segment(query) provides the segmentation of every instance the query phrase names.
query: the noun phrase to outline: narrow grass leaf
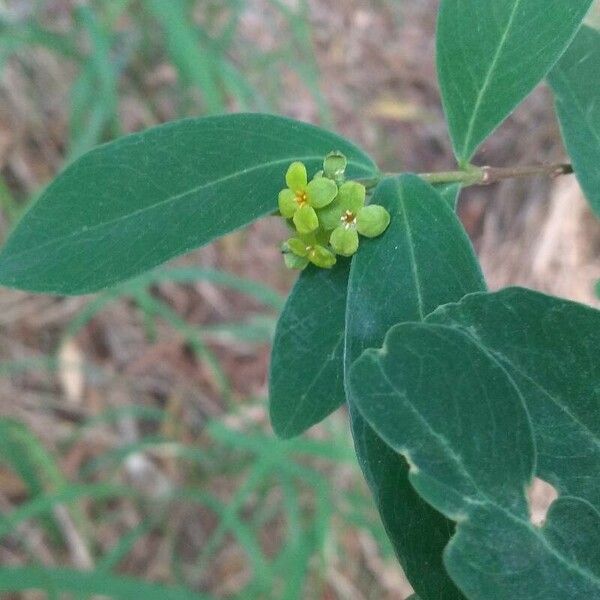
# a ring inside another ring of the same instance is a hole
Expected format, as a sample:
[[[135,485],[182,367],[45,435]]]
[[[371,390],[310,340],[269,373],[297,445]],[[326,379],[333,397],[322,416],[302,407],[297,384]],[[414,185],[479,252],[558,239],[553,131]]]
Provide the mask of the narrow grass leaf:
[[[40,590],[54,589],[64,593],[83,595],[87,597],[100,595],[107,596],[116,600],[129,600],[142,597],[148,600],[210,600],[207,596],[200,595],[190,590],[159,585],[124,577],[113,576],[101,571],[82,572],[64,568],[47,568],[33,566],[29,567],[0,567],[0,591],[13,593]]]

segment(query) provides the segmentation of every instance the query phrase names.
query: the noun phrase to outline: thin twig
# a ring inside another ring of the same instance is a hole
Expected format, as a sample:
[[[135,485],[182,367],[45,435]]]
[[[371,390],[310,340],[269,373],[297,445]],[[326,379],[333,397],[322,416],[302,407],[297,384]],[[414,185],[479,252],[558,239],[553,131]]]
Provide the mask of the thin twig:
[[[459,183],[464,187],[476,185],[490,185],[504,180],[525,178],[539,176],[556,177],[574,173],[572,165],[564,163],[555,164],[505,168],[501,167],[483,166],[482,167],[470,166],[464,170],[446,171],[418,174],[422,179],[432,184],[442,184]],[[378,177],[358,180],[369,189],[375,188],[383,178],[397,176],[398,174],[387,173]]]

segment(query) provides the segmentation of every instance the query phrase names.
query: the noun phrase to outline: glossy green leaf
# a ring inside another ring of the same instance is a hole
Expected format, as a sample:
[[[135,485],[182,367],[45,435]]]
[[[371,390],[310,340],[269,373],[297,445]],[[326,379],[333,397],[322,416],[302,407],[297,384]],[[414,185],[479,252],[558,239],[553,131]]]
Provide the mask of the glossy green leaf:
[[[462,163],[468,162],[478,147],[547,74],[573,38],[593,0],[442,0],[438,22],[437,45],[438,72],[443,102],[456,155]]]
[[[345,312],[350,260],[339,257],[336,265],[329,270],[309,266],[300,276],[286,303],[277,325],[272,351],[269,383],[270,415],[272,426],[279,437],[289,438],[300,434],[326,417],[345,402],[343,379],[343,353]]]
[[[310,125],[271,115],[237,114],[175,122],[129,136],[98,148],[79,159],[57,178],[23,218],[0,255],[0,284],[35,291],[68,294],[92,292],[136,275],[170,258],[200,246],[275,210],[279,191],[285,186],[284,177],[290,162],[302,160],[313,173],[321,167],[324,156],[332,150],[342,150],[349,160],[348,175],[356,177],[372,175],[374,166],[368,157],[344,139]]]
[[[549,82],[554,92],[563,137],[579,181],[596,214],[600,215],[600,43],[600,32],[585,26],[579,32],[571,46],[550,74]]]
[[[589,307],[524,289],[514,288],[491,294],[472,294],[458,303],[442,307],[428,317],[427,322],[442,324],[463,329],[507,370],[523,395],[533,423],[539,453],[536,474],[553,485],[561,495],[576,496],[588,501],[600,510],[600,367],[600,312]]]
[[[526,489],[532,481],[536,462],[536,453],[530,419],[519,390],[502,364],[469,335],[459,329],[437,324],[398,324],[389,331],[381,350],[367,350],[350,370],[349,388],[362,415],[391,448],[406,458],[410,465],[409,479],[419,494],[456,524],[456,531],[444,553],[444,563],[450,575],[470,600],[528,600],[534,598],[568,598],[572,600],[587,600],[600,597],[600,562],[589,557],[597,557],[600,540],[600,513],[581,498],[564,497],[554,503],[543,529],[531,524]]]
[[[390,226],[380,238],[364,241],[352,264],[348,294],[345,361],[348,368],[365,348],[380,346],[388,329],[395,324],[407,321],[420,321],[441,304],[460,299],[466,294],[485,289],[484,281],[470,243],[460,223],[446,201],[430,186],[414,175],[407,175],[397,179],[387,179],[377,188],[372,202],[385,206],[392,216]],[[442,564],[442,552],[453,532],[453,524],[423,501],[410,485],[406,460],[384,443],[358,413],[351,390],[347,390],[354,440],[358,459],[375,498],[381,517],[401,563],[411,583],[423,600],[451,600],[463,597],[449,579]]]

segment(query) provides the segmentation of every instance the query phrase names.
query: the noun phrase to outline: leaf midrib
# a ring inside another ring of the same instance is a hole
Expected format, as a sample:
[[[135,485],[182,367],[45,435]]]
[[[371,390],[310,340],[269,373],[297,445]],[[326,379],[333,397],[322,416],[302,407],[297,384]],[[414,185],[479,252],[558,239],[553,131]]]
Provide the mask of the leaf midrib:
[[[274,161],[253,166],[192,188],[174,196],[170,196],[160,201],[138,209],[134,211],[107,221],[101,222],[83,229],[81,228],[66,235],[49,240],[45,243],[37,246],[29,247],[19,252],[10,254],[10,259],[15,259],[32,252],[36,252],[43,249],[76,237],[88,232],[92,232],[123,222],[172,202],[176,202],[188,196],[235,178],[242,177],[247,174],[281,164],[287,164],[292,160],[307,161],[321,158],[320,156],[314,155],[300,157],[288,157]],[[365,169],[365,165],[357,162],[349,161],[349,165]]]
[[[405,225],[409,251],[409,255],[411,266],[411,272],[414,280],[416,295],[417,293],[417,307],[419,315],[421,321],[424,321],[425,317],[424,303],[422,291],[422,286],[417,262],[415,253],[413,237],[405,204],[404,193],[403,189],[399,182],[397,184],[397,190],[399,202],[399,207],[402,212],[402,217]]]
[[[521,4],[521,0],[516,0],[512,10],[505,30],[500,40],[498,47],[490,65],[482,86],[478,94],[471,116],[467,129],[467,131],[461,154],[462,160],[468,160],[468,156],[466,156],[467,148],[470,146],[476,120],[484,98],[498,64],[501,55],[507,42],[510,30],[512,29],[517,12]]]
[[[290,431],[296,431],[296,420],[300,413],[304,413],[306,417],[305,404],[306,400],[321,376],[330,365],[345,336],[343,331],[338,337],[338,340],[330,354],[321,366],[309,384],[306,390],[302,395],[288,418],[288,425],[281,430],[282,435],[288,435]],[[318,406],[313,406],[313,412],[311,418],[317,412]],[[309,421],[313,419],[303,419]]]

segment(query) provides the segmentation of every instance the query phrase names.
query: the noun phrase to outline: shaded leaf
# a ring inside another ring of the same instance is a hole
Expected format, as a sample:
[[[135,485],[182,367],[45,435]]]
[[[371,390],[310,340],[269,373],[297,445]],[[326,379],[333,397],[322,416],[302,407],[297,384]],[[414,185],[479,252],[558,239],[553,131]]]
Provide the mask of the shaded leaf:
[[[445,111],[456,156],[463,163],[468,162],[477,148],[548,73],[572,40],[593,0],[547,0],[542,1],[517,0],[442,0],[438,22],[437,43],[438,72]]]
[[[579,32],[571,46],[550,74],[548,79],[554,93],[563,138],[579,181],[596,214],[600,214],[600,83],[600,32],[585,26]]]
[[[288,438],[300,434],[326,417],[345,402],[343,379],[343,353],[346,300],[350,260],[339,258],[337,264],[330,270],[310,266],[302,272],[286,303],[277,325],[273,346],[269,381],[270,415],[272,426],[279,437]]]
[[[350,365],[366,348],[380,346],[388,329],[395,324],[406,321],[419,321],[441,304],[459,299],[468,293],[485,289],[484,281],[470,243],[460,223],[446,201],[430,186],[414,175],[407,175],[397,179],[386,179],[375,191],[373,202],[385,206],[391,215],[390,227],[380,238],[364,241],[352,264],[349,288],[346,327],[346,367]],[[408,466],[405,459],[384,443],[356,410],[352,393],[347,390],[355,446],[359,462],[376,500],[381,517],[401,563],[410,581],[423,600],[449,600],[463,597],[448,578],[442,563],[442,552],[453,532],[453,524],[422,500],[407,480]]]
[[[458,303],[442,307],[428,317],[427,321],[463,329],[508,371],[524,397],[533,425],[539,452],[536,473],[555,487],[561,495],[577,496],[600,508],[600,431],[600,362],[597,357],[600,350],[600,312],[589,307],[525,289],[513,288],[490,294],[472,294]]]
[[[493,600],[545,598],[565,598],[583,600],[600,596],[599,563],[590,564],[583,547],[596,548],[600,542],[600,514],[585,501],[577,498],[560,498],[550,512],[545,528],[537,528],[529,521],[529,508],[525,490],[532,480],[536,459],[530,420],[519,391],[503,366],[471,337],[459,329],[438,324],[399,324],[390,330],[381,350],[367,350],[350,370],[349,387],[360,411],[377,433],[397,452],[405,456],[410,465],[409,479],[420,495],[456,523],[456,532],[444,554],[444,562],[452,578],[470,600]],[[586,521],[585,545],[581,543],[579,527],[575,542],[569,541],[569,527],[580,519]]]
[[[217,117],[179,121],[126,137],[98,148],[76,161],[54,181],[23,218],[0,255],[0,284],[33,291],[69,294],[92,292],[136,275],[170,258],[207,243],[277,209],[277,193],[283,188],[286,169],[293,160],[302,160],[311,172],[317,171],[327,153],[335,149],[343,151],[349,159],[349,176],[372,175],[374,167],[369,158],[343,138],[309,125],[276,116],[253,114],[237,114]]]

